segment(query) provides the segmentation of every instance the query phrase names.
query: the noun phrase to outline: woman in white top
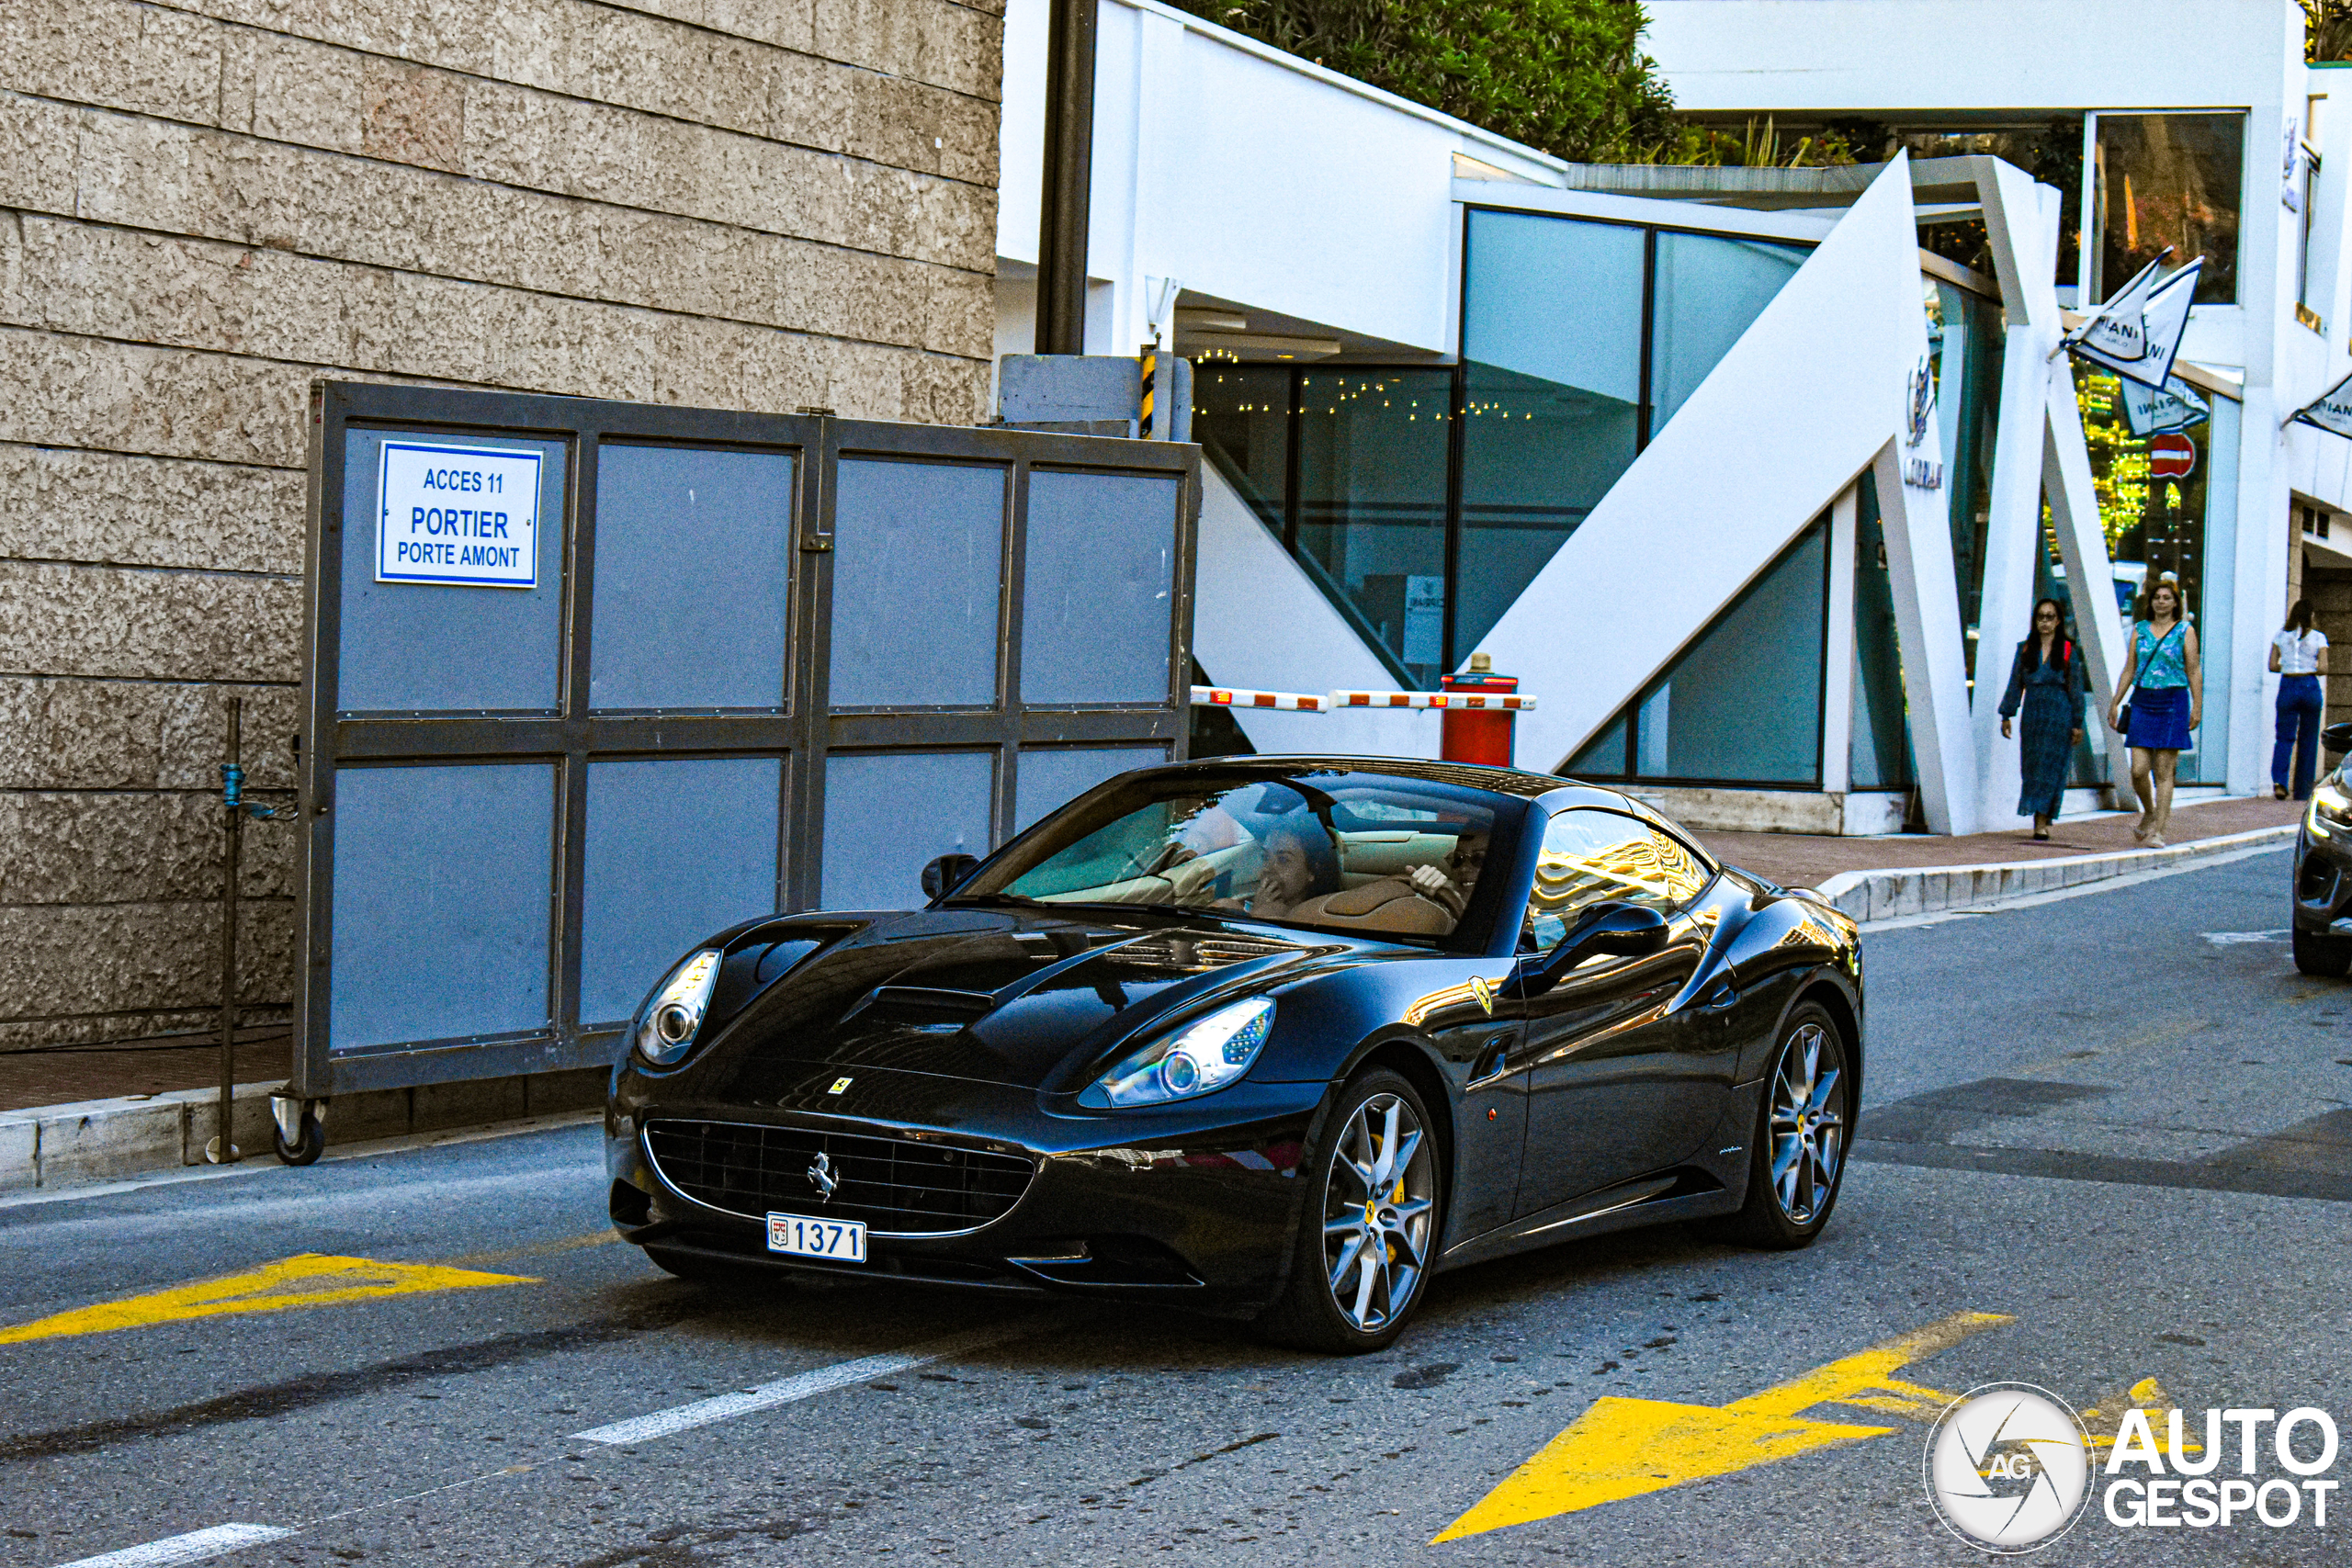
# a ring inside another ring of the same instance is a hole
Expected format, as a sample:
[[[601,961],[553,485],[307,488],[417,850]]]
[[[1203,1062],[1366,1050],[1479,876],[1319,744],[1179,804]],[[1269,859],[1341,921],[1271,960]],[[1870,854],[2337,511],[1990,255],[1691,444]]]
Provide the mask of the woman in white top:
[[[2324,720],[2324,702],[2321,678],[2326,671],[2328,638],[2313,627],[2310,599],[2299,598],[2290,609],[2284,627],[2272,640],[2268,669],[2281,676],[2277,697],[2276,739],[2272,765],[2275,797],[2288,798],[2290,758],[2293,762],[2293,797],[2306,800],[2312,793],[2319,730]]]

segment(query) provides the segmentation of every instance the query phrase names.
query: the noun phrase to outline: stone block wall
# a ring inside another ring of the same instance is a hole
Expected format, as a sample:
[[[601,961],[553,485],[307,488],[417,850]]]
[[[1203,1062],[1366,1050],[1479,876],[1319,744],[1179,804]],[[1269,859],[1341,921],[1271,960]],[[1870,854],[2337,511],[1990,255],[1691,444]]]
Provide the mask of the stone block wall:
[[[990,353],[1002,0],[6,0],[0,4],[0,1050],[207,1027],[218,995],[219,780],[228,694],[244,696],[249,781],[290,787],[300,665],[306,388],[321,375],[782,412],[816,404],[857,417],[967,423],[983,416]],[[247,829],[241,995],[253,1021],[283,1016],[292,990],[290,824]]]

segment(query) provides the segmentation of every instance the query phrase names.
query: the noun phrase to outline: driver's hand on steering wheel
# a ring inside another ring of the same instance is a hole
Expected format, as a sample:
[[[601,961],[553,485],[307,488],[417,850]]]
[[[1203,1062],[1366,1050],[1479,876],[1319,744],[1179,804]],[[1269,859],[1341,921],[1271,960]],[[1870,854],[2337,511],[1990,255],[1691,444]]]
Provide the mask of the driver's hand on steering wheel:
[[[1465,894],[1435,865],[1422,864],[1412,867],[1406,879],[1417,893],[1440,906],[1458,920],[1466,903]]]

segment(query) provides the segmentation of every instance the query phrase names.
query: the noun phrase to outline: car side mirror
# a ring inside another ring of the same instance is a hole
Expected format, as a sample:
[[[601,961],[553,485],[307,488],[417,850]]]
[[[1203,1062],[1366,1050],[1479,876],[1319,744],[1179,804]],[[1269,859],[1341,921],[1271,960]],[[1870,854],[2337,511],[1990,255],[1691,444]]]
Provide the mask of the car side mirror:
[[[922,870],[921,881],[925,898],[935,900],[947,895],[970,876],[979,864],[977,857],[963,853],[950,853],[934,858]]]
[[[2320,738],[2323,748],[2331,754],[2352,752],[2352,721],[2331,724],[2322,728]]]
[[[1541,995],[1556,986],[1565,976],[1586,959],[1600,954],[1631,957],[1647,956],[1666,947],[1668,933],[1667,918],[1654,907],[1611,900],[1591,907],[1548,952],[1522,960],[1515,977],[1519,993],[1525,998]]]

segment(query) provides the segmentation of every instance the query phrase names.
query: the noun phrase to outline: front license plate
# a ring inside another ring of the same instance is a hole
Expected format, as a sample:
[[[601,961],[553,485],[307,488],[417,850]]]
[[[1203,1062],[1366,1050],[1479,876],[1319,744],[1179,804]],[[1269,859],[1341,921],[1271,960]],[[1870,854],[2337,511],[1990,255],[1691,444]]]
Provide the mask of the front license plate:
[[[839,1261],[863,1262],[866,1260],[866,1225],[858,1222],[835,1222],[773,1213],[767,1216],[769,1249],[774,1252]]]

